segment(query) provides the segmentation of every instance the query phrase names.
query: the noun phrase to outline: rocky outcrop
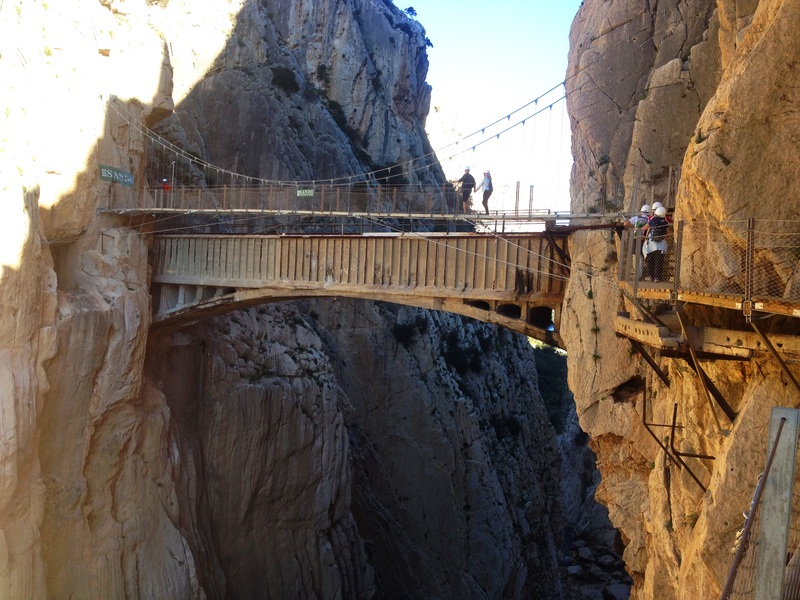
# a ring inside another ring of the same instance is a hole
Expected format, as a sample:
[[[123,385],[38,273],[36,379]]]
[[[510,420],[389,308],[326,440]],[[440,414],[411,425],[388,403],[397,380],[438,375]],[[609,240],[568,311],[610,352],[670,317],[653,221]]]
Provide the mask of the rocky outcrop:
[[[642,3],[585,1],[573,23],[568,87],[574,137],[573,210],[603,205],[609,210],[623,210],[652,198],[675,206],[676,218],[690,221],[771,218],[779,212],[787,228],[798,212],[785,204],[797,193],[796,157],[784,150],[799,133],[794,108],[798,101],[796,26],[800,17],[800,4],[796,1],[720,2],[666,2]],[[593,233],[576,236],[571,245],[573,273],[564,312],[562,336],[569,350],[570,380],[581,424],[590,436],[603,478],[596,495],[606,506],[625,543],[624,560],[634,580],[633,598],[681,598],[718,597],[731,563],[729,551],[763,465],[770,406],[795,406],[791,385],[781,376],[779,366],[765,354],[740,362],[704,362],[703,367],[738,414],[733,426],[722,420],[730,435],[720,432],[694,373],[677,359],[658,359],[672,383],[668,389],[614,332],[613,317],[621,307],[614,275],[618,248],[612,235]],[[682,451],[715,456],[715,461],[691,459],[691,468],[708,490],[705,494],[685,470],[670,461],[641,425],[643,413],[650,423],[670,423],[674,404],[678,405],[678,419],[685,427],[675,445]],[[729,268],[706,238],[685,237],[681,281],[688,282]],[[689,322],[734,328],[747,327],[738,314],[687,309]],[[773,318],[765,326],[796,332],[796,324]]]

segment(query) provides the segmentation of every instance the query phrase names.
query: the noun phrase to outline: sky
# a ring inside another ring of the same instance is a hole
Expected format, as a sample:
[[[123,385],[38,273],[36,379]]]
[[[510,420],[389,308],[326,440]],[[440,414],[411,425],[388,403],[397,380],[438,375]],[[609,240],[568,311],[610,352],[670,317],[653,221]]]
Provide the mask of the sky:
[[[449,180],[460,178],[466,164],[479,182],[484,169],[491,170],[495,191],[490,209],[516,203],[516,181],[520,182],[520,208],[569,210],[569,174],[571,167],[568,117],[561,87],[515,114],[510,114],[562,82],[566,74],[571,23],[581,4],[581,0],[498,0],[494,2],[425,0],[393,0],[401,11],[412,6],[433,47],[428,48],[429,66],[427,81],[432,87],[431,110],[427,126],[430,139]],[[503,122],[454,146],[448,146],[463,136],[479,131],[499,119]],[[499,132],[524,119],[525,123],[505,133]],[[528,118],[538,111],[536,118]]]

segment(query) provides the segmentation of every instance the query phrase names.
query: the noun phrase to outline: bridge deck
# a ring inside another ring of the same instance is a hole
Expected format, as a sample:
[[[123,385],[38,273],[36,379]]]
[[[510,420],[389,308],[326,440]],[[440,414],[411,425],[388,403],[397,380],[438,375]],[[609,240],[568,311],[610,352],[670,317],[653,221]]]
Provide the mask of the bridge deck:
[[[376,299],[451,311],[502,325],[559,346],[558,328],[565,286],[569,275],[567,235],[547,232],[507,235],[464,233],[441,235],[285,235],[161,235],[155,236],[153,270],[155,324],[196,317],[201,312],[229,310],[249,305],[289,298],[335,296]]]

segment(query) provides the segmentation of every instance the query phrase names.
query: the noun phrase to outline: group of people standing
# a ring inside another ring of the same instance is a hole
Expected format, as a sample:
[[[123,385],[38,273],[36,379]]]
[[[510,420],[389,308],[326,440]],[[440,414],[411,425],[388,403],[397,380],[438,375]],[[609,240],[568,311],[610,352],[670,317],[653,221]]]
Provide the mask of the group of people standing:
[[[634,216],[628,221],[635,229],[635,237],[642,239],[642,252],[644,259],[643,280],[657,282],[663,280],[664,259],[667,252],[667,234],[670,223],[665,207],[659,202],[655,202],[652,207],[646,204],[641,207],[640,214]]]
[[[470,173],[470,167],[466,165],[464,175],[456,182],[461,184],[462,211],[465,213],[470,213],[470,198],[473,191],[477,192],[483,189],[483,195],[482,202],[486,214],[489,215],[488,201],[493,192],[493,187],[491,175],[489,170],[484,171],[481,183],[476,186],[476,180]]]

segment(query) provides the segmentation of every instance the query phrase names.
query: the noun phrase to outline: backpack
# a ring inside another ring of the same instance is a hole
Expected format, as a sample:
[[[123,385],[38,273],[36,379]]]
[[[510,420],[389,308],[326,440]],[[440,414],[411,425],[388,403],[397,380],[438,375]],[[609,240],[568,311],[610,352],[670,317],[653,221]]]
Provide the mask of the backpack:
[[[667,234],[668,222],[663,217],[654,217],[650,222],[650,236],[654,241],[659,242],[665,240]]]

